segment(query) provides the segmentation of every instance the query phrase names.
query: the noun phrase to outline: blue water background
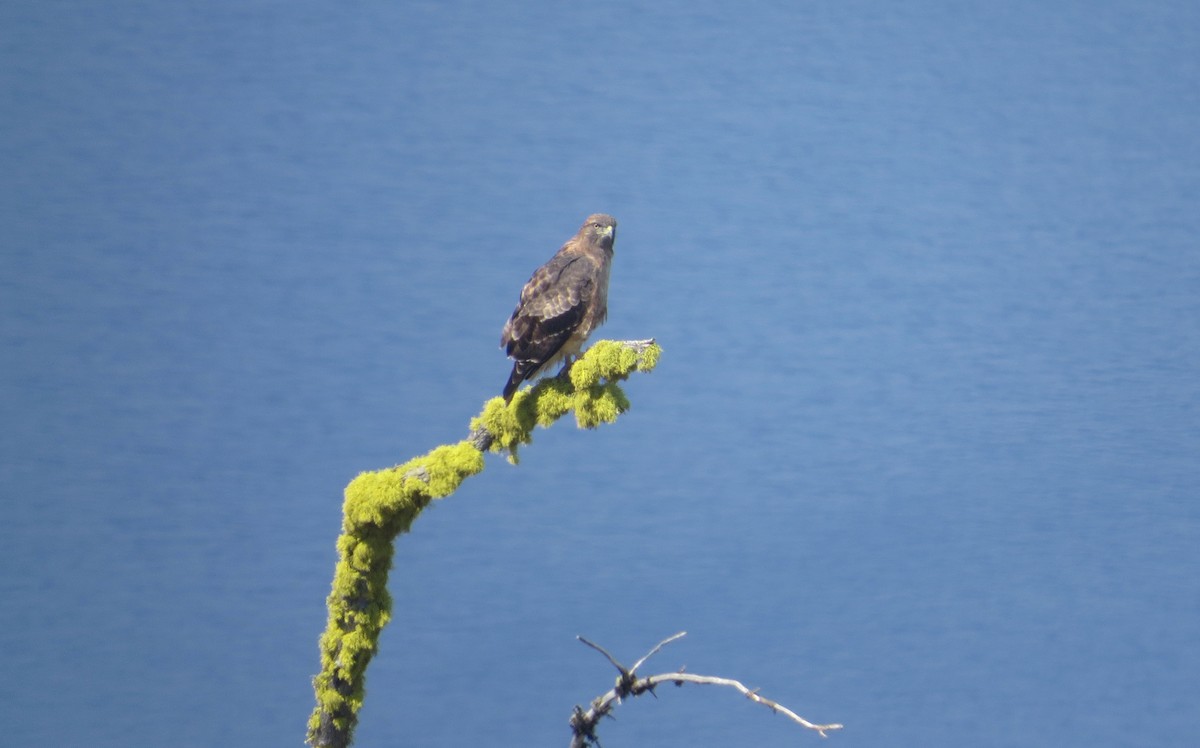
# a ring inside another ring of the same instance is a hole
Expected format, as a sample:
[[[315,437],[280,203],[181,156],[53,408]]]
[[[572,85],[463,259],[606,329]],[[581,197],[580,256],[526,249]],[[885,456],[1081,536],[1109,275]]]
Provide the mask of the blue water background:
[[[594,210],[620,220],[606,338],[657,337],[665,350],[659,369],[626,385],[634,410],[595,433],[563,423],[538,434],[515,469],[497,457],[400,539],[391,584],[396,612],[369,673],[359,746],[566,745],[569,710],[608,689],[615,673],[573,638],[582,633],[629,661],[675,630],[690,632],[649,665],[739,678],[811,719],[847,725],[826,743],[724,689],[690,688],[625,705],[601,733],[605,745],[794,746],[1200,745],[1200,4],[1184,2],[505,3],[327,3],[6,2],[0,9],[0,714],[12,746],[300,746],[309,712],[344,486],[357,472],[390,466],[465,435],[468,421],[508,375],[497,337],[522,282]]]

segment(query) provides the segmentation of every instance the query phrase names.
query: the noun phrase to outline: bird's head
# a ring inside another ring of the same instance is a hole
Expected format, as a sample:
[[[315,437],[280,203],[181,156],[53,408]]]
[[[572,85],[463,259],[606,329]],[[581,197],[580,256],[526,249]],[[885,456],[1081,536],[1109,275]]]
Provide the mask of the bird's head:
[[[615,241],[617,221],[612,216],[604,214],[593,214],[586,219],[580,231],[580,235],[605,248],[611,250]]]

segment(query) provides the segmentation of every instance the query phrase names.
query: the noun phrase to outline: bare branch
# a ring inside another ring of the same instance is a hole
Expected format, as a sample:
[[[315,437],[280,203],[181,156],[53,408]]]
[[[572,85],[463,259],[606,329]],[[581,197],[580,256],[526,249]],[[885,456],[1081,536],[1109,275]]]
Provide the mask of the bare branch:
[[[630,671],[625,668],[606,650],[602,647],[592,642],[581,635],[577,635],[577,639],[586,645],[594,649],[604,655],[615,668],[623,675],[627,675]]]
[[[626,696],[638,696],[647,692],[653,693],[656,687],[664,683],[670,683],[680,686],[684,683],[725,686],[736,689],[749,699],[785,716],[802,727],[816,732],[822,737],[827,737],[827,732],[844,728],[840,723],[818,724],[811,722],[775,701],[759,695],[759,689],[750,689],[737,680],[715,676],[697,675],[680,671],[637,678],[632,677],[638,667],[667,644],[684,636],[686,632],[681,632],[661,642],[627,671],[604,649],[580,636],[578,639],[606,656],[623,675],[614,688],[592,701],[589,710],[576,706],[569,721],[573,734],[570,748],[586,748],[592,745],[599,746],[596,728],[601,719],[609,715]]]
[[[635,672],[651,657],[659,651],[667,644],[686,636],[686,632],[681,631],[665,639],[659,643],[644,656],[636,662],[630,671]]]
[[[801,726],[817,732],[823,737],[827,737],[826,731],[842,729],[843,725],[835,723],[827,724],[815,724],[800,716],[788,708],[773,700],[758,695],[759,689],[749,689],[739,681],[715,676],[704,676],[680,672],[651,676],[645,679],[649,688],[664,682],[680,683],[687,682],[702,684],[728,686],[736,689],[748,698],[786,716]]]

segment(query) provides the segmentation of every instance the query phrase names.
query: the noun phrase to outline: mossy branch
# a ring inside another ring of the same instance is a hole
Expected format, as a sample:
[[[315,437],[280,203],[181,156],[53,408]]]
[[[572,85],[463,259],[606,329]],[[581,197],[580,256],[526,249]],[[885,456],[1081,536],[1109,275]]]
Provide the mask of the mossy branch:
[[[500,396],[487,402],[482,413],[471,421],[470,436],[457,444],[440,446],[425,455],[393,468],[359,474],[346,488],[343,510],[343,529],[337,543],[339,557],[328,602],[328,625],[320,640],[321,672],[313,679],[317,705],[309,721],[307,741],[316,748],[342,748],[349,746],[364,697],[365,671],[378,646],[379,635],[391,616],[391,599],[386,589],[396,536],[409,530],[413,521],[430,502],[453,493],[464,479],[483,470],[485,451],[507,452],[511,462],[516,463],[519,445],[530,443],[535,426],[547,427],[572,410],[580,427],[589,429],[613,421],[631,405],[618,384],[633,372],[653,370],[662,349],[653,341],[598,341],[566,372],[517,393],[507,406]]]

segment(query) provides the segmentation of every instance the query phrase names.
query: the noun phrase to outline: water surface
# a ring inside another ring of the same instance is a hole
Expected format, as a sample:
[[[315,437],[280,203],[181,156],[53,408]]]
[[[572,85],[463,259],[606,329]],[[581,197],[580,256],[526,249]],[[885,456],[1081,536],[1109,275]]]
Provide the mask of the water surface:
[[[606,337],[660,339],[661,367],[626,386],[635,407],[614,426],[584,434],[563,423],[538,435],[517,469],[497,458],[401,538],[391,585],[397,608],[370,673],[359,745],[565,745],[570,709],[610,687],[608,664],[573,640],[582,633],[629,660],[677,629],[691,632],[652,662],[742,679],[814,720],[846,723],[830,745],[1187,745],[1197,742],[1200,664],[1200,432],[1200,148],[1200,13],[1189,3],[1016,3],[988,9],[933,2],[838,4],[610,3],[586,7],[411,3],[385,8],[216,2],[196,10],[155,3],[11,5],[0,12],[0,226],[0,481],[4,495],[0,645],[8,655],[0,709],[14,744],[112,746],[301,744],[346,481],[455,439],[508,373],[497,338],[522,282],[593,211],[620,219]],[[653,702],[628,704],[602,734],[605,744],[786,745],[817,739],[728,692],[672,689]]]

